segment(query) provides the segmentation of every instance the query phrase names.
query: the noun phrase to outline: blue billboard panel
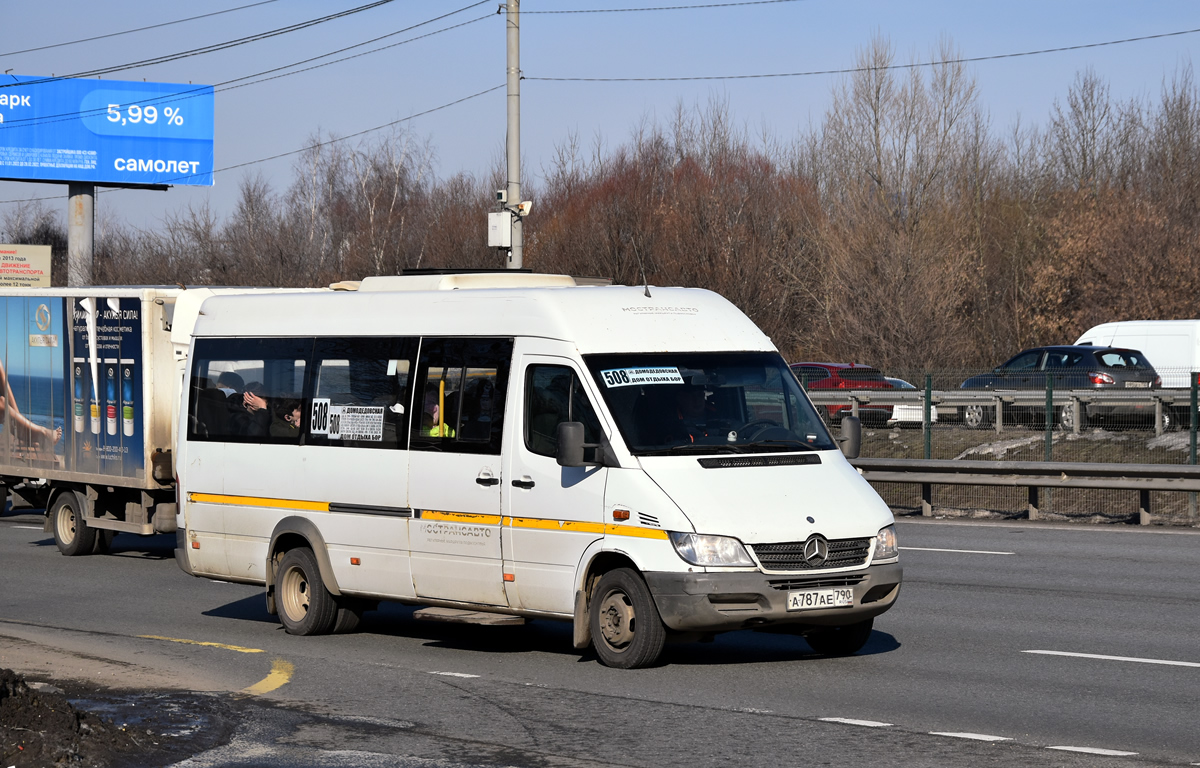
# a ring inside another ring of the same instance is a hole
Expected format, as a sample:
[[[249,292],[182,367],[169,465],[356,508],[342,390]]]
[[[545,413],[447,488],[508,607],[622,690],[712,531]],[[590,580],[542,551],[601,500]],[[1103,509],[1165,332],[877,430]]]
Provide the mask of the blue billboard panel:
[[[214,89],[210,86],[179,84],[5,76],[0,82],[0,178],[36,181],[71,181],[118,185],[213,185]]]

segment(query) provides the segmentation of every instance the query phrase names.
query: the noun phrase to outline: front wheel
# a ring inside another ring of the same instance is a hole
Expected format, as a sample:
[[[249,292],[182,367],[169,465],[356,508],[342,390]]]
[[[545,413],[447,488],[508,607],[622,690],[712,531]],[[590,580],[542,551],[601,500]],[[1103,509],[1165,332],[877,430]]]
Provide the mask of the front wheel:
[[[873,619],[868,619],[862,622],[844,626],[824,628],[812,631],[805,635],[806,640],[814,651],[823,655],[832,656],[846,656],[854,654],[865,645],[871,634],[873,625]]]
[[[324,586],[314,553],[308,548],[300,547],[288,551],[280,564],[277,582],[279,615],[286,631],[294,635],[311,635],[328,634],[333,630],[337,621],[338,607],[334,598]]]
[[[966,426],[971,429],[982,429],[988,427],[991,421],[991,415],[987,407],[981,405],[973,404],[965,407],[963,413],[963,420]]]
[[[87,526],[83,516],[79,496],[73,492],[59,493],[51,508],[50,513],[56,546],[64,556],[79,556],[93,553],[96,541],[96,530]]]
[[[633,569],[621,568],[605,573],[593,593],[589,613],[589,620],[593,645],[601,662],[606,666],[623,669],[641,668],[654,664],[660,656],[665,643],[666,632],[655,604],[643,579]]]

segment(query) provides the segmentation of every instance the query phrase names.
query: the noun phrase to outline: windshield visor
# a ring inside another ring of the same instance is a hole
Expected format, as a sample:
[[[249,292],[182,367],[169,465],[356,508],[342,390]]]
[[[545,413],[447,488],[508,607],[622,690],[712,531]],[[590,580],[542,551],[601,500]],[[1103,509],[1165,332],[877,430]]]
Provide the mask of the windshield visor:
[[[586,362],[629,449],[635,455],[704,454],[778,452],[804,452],[835,449],[836,445],[789,368],[777,353],[751,353],[610,354],[586,356]]]

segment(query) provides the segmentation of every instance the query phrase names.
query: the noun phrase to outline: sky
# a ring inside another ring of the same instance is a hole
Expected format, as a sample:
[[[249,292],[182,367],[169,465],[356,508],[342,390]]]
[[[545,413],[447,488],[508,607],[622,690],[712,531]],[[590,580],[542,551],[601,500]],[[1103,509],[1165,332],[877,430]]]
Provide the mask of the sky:
[[[1072,0],[909,0],[778,0],[734,3],[708,0],[524,0],[520,16],[522,182],[534,189],[573,136],[587,154],[596,146],[616,150],[645,121],[667,127],[677,106],[703,109],[717,100],[752,137],[766,132],[786,141],[819,125],[835,86],[848,75],[827,74],[778,77],[739,77],[846,69],[876,36],[891,41],[898,63],[932,60],[940,41],[949,40],[964,57],[981,58],[1163,35],[1153,39],[968,63],[995,134],[1004,135],[1016,124],[1045,126],[1056,100],[1063,102],[1077,75],[1090,68],[1106,82],[1114,99],[1157,99],[1164,80],[1191,63],[1200,39],[1200,4],[1192,0],[1082,1]],[[155,231],[171,214],[206,205],[222,220],[235,209],[240,183],[258,174],[279,194],[293,181],[296,155],[255,162],[304,148],[314,137],[344,137],[395,122],[431,148],[438,178],[465,173],[484,180],[504,163],[506,122],[506,32],[501,0],[472,5],[472,0],[394,0],[308,28],[223,50],[104,74],[103,79],[217,85],[390,35],[382,40],[273,74],[277,75],[388,46],[355,58],[239,87],[217,86],[214,125],[215,183],[210,187],[175,186],[167,191],[103,190],[95,202],[98,230],[107,220]],[[187,4],[145,0],[0,0],[0,70],[26,76],[60,76],[139,62],[272,30],[365,5],[370,0],[193,0]],[[0,218],[19,201],[34,198],[66,219],[66,185],[0,181]],[[540,78],[644,78],[642,82],[594,82]],[[386,133],[386,129],[346,140],[351,147]],[[652,80],[699,77],[736,79]]]

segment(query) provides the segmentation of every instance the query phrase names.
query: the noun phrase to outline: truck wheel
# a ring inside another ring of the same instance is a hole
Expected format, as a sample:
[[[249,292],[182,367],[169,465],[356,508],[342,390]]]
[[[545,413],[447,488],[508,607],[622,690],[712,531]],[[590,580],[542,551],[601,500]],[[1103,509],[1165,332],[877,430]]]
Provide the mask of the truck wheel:
[[[277,582],[279,614],[286,631],[294,635],[312,635],[327,634],[333,630],[337,616],[337,603],[324,586],[314,554],[310,549],[301,547],[288,551],[281,562]]]
[[[592,596],[589,614],[590,628],[594,647],[601,662],[606,666],[623,669],[642,668],[657,662],[665,643],[666,632],[657,609],[645,583],[637,573],[630,569],[620,568],[606,573],[600,580]]]
[[[805,639],[814,651],[823,655],[832,656],[846,656],[854,654],[864,646],[872,633],[873,618],[862,622],[845,626],[824,628],[812,631],[805,635]]]
[[[7,512],[8,490],[8,486],[0,483],[0,517]]]
[[[115,535],[115,531],[104,529],[96,529],[95,542],[92,551],[93,554],[107,554],[110,550],[112,541]]]
[[[77,493],[65,492],[58,495],[51,508],[50,513],[56,545],[64,556],[73,556],[91,554],[95,545],[96,530],[87,526],[84,520]]]
[[[991,417],[989,411],[985,406],[972,404],[967,406],[963,410],[963,420],[966,426],[971,429],[982,429],[988,427],[991,421]]]

